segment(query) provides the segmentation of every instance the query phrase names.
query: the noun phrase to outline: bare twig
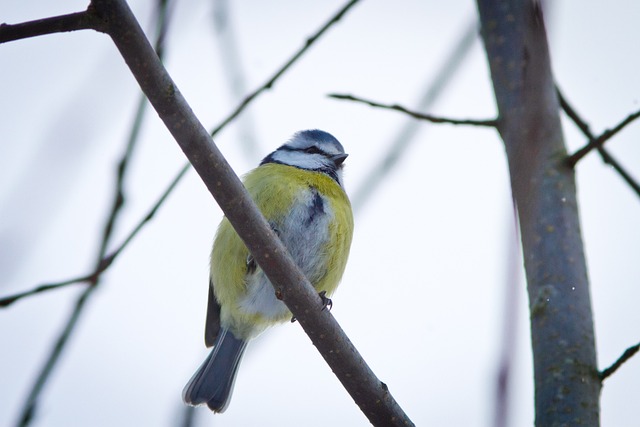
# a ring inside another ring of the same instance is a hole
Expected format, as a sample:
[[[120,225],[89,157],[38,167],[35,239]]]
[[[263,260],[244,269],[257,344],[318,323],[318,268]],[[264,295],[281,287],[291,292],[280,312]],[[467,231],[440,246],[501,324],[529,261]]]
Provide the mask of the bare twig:
[[[124,0],[94,0],[94,5],[99,15],[109,23],[109,34],[149,100],[192,164],[219,205],[273,285],[277,296],[286,304],[346,389],[373,425],[413,425],[410,420],[390,394],[385,384],[378,380],[329,312],[321,309],[322,301],[259,211],[242,184],[213,142],[211,137],[197,119],[170,77],[155,55],[133,15]]]
[[[640,185],[620,163],[601,145],[596,147],[603,161],[607,164],[611,165],[640,198]],[[561,106],[567,115],[588,139],[590,142],[595,140],[596,138],[591,131],[588,125],[579,115],[576,111],[569,103],[557,86],[556,87],[557,93]],[[575,167],[575,164],[567,160],[570,167]]]
[[[567,115],[582,132],[586,136],[590,139],[594,139],[593,133],[592,133],[588,124],[581,118],[577,112],[569,103],[558,86],[556,84],[556,91],[560,105],[563,110]]]
[[[152,219],[186,173],[190,169],[191,165],[187,162],[174,177],[169,185],[160,196],[156,202],[138,223],[129,233],[125,239],[108,255],[103,257],[99,266],[95,271],[87,275],[74,278],[59,282],[40,285],[28,291],[23,292],[6,297],[0,299],[0,308],[5,307],[20,299],[44,292],[79,283],[89,283],[111,266],[111,265],[144,227]]]
[[[87,275],[77,277],[60,282],[41,284],[30,290],[11,295],[0,299],[0,308],[4,308],[21,299],[27,297],[40,293],[68,286],[74,284],[89,283],[95,280],[98,275],[108,268],[113,260],[114,259],[108,257],[103,259],[103,263],[99,266],[97,270]]]
[[[91,8],[86,11],[80,12],[37,20],[16,24],[8,24],[4,23],[0,24],[0,43],[3,43],[28,38],[61,32],[67,32],[79,30],[92,29],[99,31],[103,31],[103,25],[91,12]]]
[[[293,64],[299,60],[306,51],[333,25],[359,0],[355,0],[348,3],[326,22],[311,36],[307,40],[304,46],[293,54],[265,83],[257,88],[242,100],[210,133],[212,137],[216,135],[231,122],[241,113],[261,94],[272,87],[285,73]],[[169,185],[149,211],[135,227],[123,242],[111,255],[116,257],[128,244],[161,207],[183,177],[191,168],[191,163],[187,162],[174,177]]]
[[[182,178],[190,169],[191,165],[189,164],[183,166],[173,179],[169,185],[164,191],[156,202],[138,224],[134,227],[123,241],[109,255],[104,258],[104,260],[111,260],[111,262],[116,259],[133,240],[149,221],[151,221],[157,212],[173,191]]]
[[[178,425],[181,427],[193,427],[199,425],[196,423],[197,419],[197,408],[192,406],[188,406],[183,404],[181,404],[180,408],[179,421]]]
[[[26,426],[30,424],[37,409],[38,399],[45,385],[58,362],[60,357],[77,325],[88,300],[99,284],[101,275],[114,260],[114,256],[105,257],[114,227],[125,201],[124,190],[124,182],[133,150],[139,138],[139,131],[147,104],[144,96],[142,96],[135,117],[125,150],[118,166],[114,197],[112,202],[111,209],[105,224],[101,241],[96,259],[96,271],[85,280],[88,285],[81,293],[65,325],[59,335],[48,357],[38,375],[23,406],[19,419],[19,426]],[[156,45],[157,50],[161,51],[167,24],[167,0],[158,0],[158,27]]]
[[[314,34],[308,38],[303,46],[266,82],[260,87],[246,97],[228,117],[224,120],[211,132],[214,136],[219,130],[225,126],[241,113],[250,102],[264,91],[271,89],[278,79],[294,64],[295,64],[302,55],[330,28],[340,20],[359,0],[352,0],[347,3]]]
[[[498,364],[495,393],[494,420],[493,427],[507,427],[511,399],[510,390],[511,375],[513,368],[513,361],[517,347],[516,343],[517,337],[519,306],[518,302],[521,286],[521,258],[517,217],[517,211],[515,205],[510,205],[509,216],[509,221],[514,228],[512,232],[505,233],[507,238],[506,248],[507,248],[504,282],[505,287],[504,298],[504,310],[502,324],[501,346]]]
[[[248,91],[245,70],[243,66],[238,42],[231,14],[231,7],[236,4],[229,0],[214,0],[213,5],[213,23],[216,30],[216,35],[215,39],[219,48],[220,61],[225,65],[222,69],[226,82],[225,86],[229,88],[229,92],[234,102],[242,99]],[[238,131],[238,143],[243,149],[246,158],[253,163],[259,161],[256,157],[260,151],[253,118],[250,111],[245,111],[235,124]]]
[[[637,353],[640,349],[640,343],[637,344],[626,349],[622,355],[609,367],[600,372],[599,375],[600,380],[602,381],[614,373],[626,362]]]
[[[67,286],[73,284],[78,284],[87,281],[90,276],[83,276],[81,277],[72,279],[60,282],[39,285],[32,289],[28,291],[20,292],[0,299],[0,307],[2,308],[7,307],[17,301],[23,298],[32,296],[36,294],[56,289]]]
[[[308,38],[304,46],[293,54],[265,83],[257,88],[240,102],[238,106],[209,133],[214,136],[243,111],[263,92],[271,88],[285,73],[312,46],[329,27],[337,22],[358,0],[348,3],[336,14],[323,24],[321,28]],[[191,163],[186,162],[174,177],[169,185],[150,209],[131,231],[121,244],[107,257],[103,258],[103,263],[108,262],[109,266],[154,216],[168,198],[191,167]],[[41,285],[31,290],[0,299],[0,307],[6,306],[22,298],[80,282],[86,282],[85,278],[102,272],[97,270],[89,275],[50,285]],[[156,47],[156,53],[162,53],[161,45]]]
[[[30,424],[34,416],[37,409],[37,405],[40,394],[58,360],[68,340],[78,321],[83,308],[90,294],[95,287],[92,286],[87,288],[79,297],[73,310],[69,318],[55,343],[49,356],[43,367],[37,376],[21,412],[18,425],[22,427]]]
[[[441,117],[412,111],[402,106],[395,104],[384,104],[346,94],[329,94],[328,96],[336,99],[353,101],[363,103],[373,107],[398,111],[409,115],[415,118],[428,121],[434,123],[443,123],[457,125],[466,125],[490,127],[496,127],[498,123],[497,119],[484,120],[462,119],[457,119]]]
[[[393,140],[389,145],[381,160],[368,171],[361,186],[356,188],[351,197],[351,201],[355,214],[359,212],[385,178],[396,165],[403,154],[407,152],[419,129],[425,129],[420,121],[407,118]],[[446,58],[436,74],[435,78],[427,84],[415,107],[416,110],[428,111],[448,85],[470,51],[472,46],[478,35],[477,19],[475,16],[466,26],[450,53]]]
[[[611,129],[606,130],[599,136],[590,140],[586,145],[578,150],[567,158],[567,164],[572,167],[593,149],[601,147],[604,143],[610,139],[627,126],[640,117],[640,110],[630,114],[616,126]]]

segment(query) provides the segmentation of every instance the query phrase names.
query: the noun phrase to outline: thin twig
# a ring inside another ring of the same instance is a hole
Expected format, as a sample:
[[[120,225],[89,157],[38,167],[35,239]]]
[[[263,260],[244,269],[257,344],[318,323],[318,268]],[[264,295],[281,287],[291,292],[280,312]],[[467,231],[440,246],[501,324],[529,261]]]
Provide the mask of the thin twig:
[[[600,153],[602,158],[605,163],[611,165],[618,173],[622,178],[632,189],[639,198],[640,196],[640,185],[623,167],[617,160],[615,160],[609,152],[602,147],[600,147]]]
[[[513,219],[513,233],[506,232],[507,241],[506,245],[507,251],[505,258],[507,262],[504,280],[505,289],[504,296],[504,308],[502,324],[502,331],[496,379],[494,414],[494,427],[503,427],[508,425],[508,416],[512,400],[511,391],[511,380],[517,344],[518,333],[517,335],[520,306],[518,302],[520,291],[522,285],[521,281],[522,269],[521,265],[520,240],[516,204],[510,204],[509,220]]]
[[[29,395],[24,404],[20,416],[18,426],[23,427],[29,425],[33,419],[37,406],[39,396],[62,352],[72,332],[76,325],[83,308],[90,294],[96,287],[90,286],[82,293],[76,303],[76,305],[63,329],[55,343],[48,359],[38,375]]]
[[[568,157],[566,162],[570,167],[574,167],[584,156],[594,149],[602,146],[606,142],[627,126],[640,117],[640,110],[630,114],[616,126],[614,128],[606,130],[598,137],[590,139],[587,144]]]
[[[415,118],[428,121],[434,123],[444,123],[456,125],[466,125],[490,127],[496,127],[498,123],[497,119],[484,120],[462,119],[457,119],[441,117],[412,111],[402,106],[395,104],[384,104],[346,94],[329,94],[328,96],[336,99],[353,101],[363,103],[373,107],[398,111],[409,115]]]
[[[93,272],[87,275],[77,277],[59,282],[43,284],[37,286],[30,290],[11,295],[0,299],[0,308],[4,308],[23,298],[32,296],[36,294],[64,287],[74,284],[87,283],[94,281],[96,277],[109,267],[113,259],[106,257],[101,265]]]
[[[637,344],[626,349],[622,355],[609,367],[600,372],[599,375],[600,380],[602,381],[614,373],[626,362],[637,353],[640,349],[640,343]]]
[[[368,171],[360,186],[354,190],[352,196],[350,197],[353,209],[356,214],[361,210],[381,183],[385,182],[385,177],[395,168],[403,154],[407,152],[418,131],[424,128],[418,120],[407,119],[386,150],[381,160]],[[428,111],[452,80],[463,61],[468,55],[478,34],[477,18],[475,16],[466,26],[450,53],[444,61],[435,75],[434,79],[428,83],[415,106],[417,110]]]
[[[155,55],[125,0],[94,0],[94,5],[100,15],[110,23],[109,34],[136,79],[163,121],[245,244],[267,276],[277,295],[291,311],[342,384],[373,425],[384,425],[409,426],[414,425],[395,400],[386,385],[378,379],[328,310],[320,310],[322,302],[318,294],[297,266],[282,243],[277,237],[220,151],[191,109],[175,84]]]
[[[169,196],[174,190],[183,177],[191,168],[191,164],[187,162],[174,177],[171,182],[148,212],[147,212],[143,218],[132,230],[123,241],[106,259],[115,258],[121,254],[122,252],[131,242],[142,229],[155,215],[160,208],[165,202]]]
[[[146,108],[147,103],[144,93],[141,97],[125,150],[118,165],[115,191],[110,212],[105,224],[101,241],[96,260],[96,274],[92,275],[87,282],[88,286],[81,293],[65,325],[59,335],[48,357],[38,375],[23,406],[19,419],[19,426],[26,426],[30,424],[37,409],[38,400],[45,385],[58,362],[62,353],[74,332],[88,300],[99,284],[102,272],[114,261],[114,256],[104,257],[111,239],[114,227],[125,201],[124,190],[124,184],[130,161],[134,148],[139,140],[139,132]],[[167,13],[168,0],[158,0],[157,21],[156,51],[162,51],[162,44],[165,38],[166,28],[168,24]]]
[[[359,0],[355,0],[347,4],[324,24],[318,31],[308,38],[303,48],[295,52],[287,62],[282,66],[262,85],[241,101],[237,107],[210,132],[213,137],[250,105],[253,100],[260,94],[273,86],[280,77],[311,47],[330,26],[334,24]],[[131,231],[121,244],[108,256],[102,259],[103,264],[108,261],[109,266],[115,260],[146,224],[150,221],[191,167],[191,163],[186,162],[174,177],[169,185],[146,214]],[[92,274],[63,282],[38,286],[34,289],[0,299],[0,307],[6,306],[22,298],[80,282],[86,282],[85,278],[103,272],[95,270]],[[156,53],[162,54],[161,43],[156,49]]]
[[[226,66],[222,67],[225,84],[234,103],[240,100],[248,93],[246,74],[241,58],[241,51],[231,15],[231,7],[236,4],[229,0],[214,0],[213,5],[213,23],[216,33],[214,38],[218,45],[219,61]],[[238,120],[235,126],[238,132],[238,143],[242,148],[247,159],[252,163],[259,161],[256,157],[260,151],[254,122],[251,111],[246,111]]]
[[[210,134],[214,135],[236,117],[259,95],[264,91],[271,89],[276,82],[292,65],[296,63],[301,56],[331,27],[339,21],[359,0],[352,0],[346,4],[331,18],[315,33],[307,39],[305,43],[271,78],[260,87],[245,98],[229,116],[218,125]]]
[[[59,282],[40,285],[28,291],[21,292],[16,294],[5,297],[0,299],[0,307],[2,308],[7,307],[20,299],[34,295],[38,293],[44,292],[55,289],[68,286],[68,285],[81,283],[86,282],[90,279],[90,275]]]
[[[163,192],[155,203],[145,215],[129,233],[125,239],[108,255],[103,257],[97,269],[89,274],[58,282],[39,285],[31,290],[8,296],[0,299],[0,308],[8,306],[14,302],[26,297],[74,284],[83,283],[89,283],[111,266],[111,265],[149,221],[152,219],[163,204],[189,169],[191,165],[187,162],[174,177],[172,181]]]
[[[587,138],[592,139],[594,138],[593,134],[590,129],[589,125],[582,119],[575,109],[571,106],[566,98],[563,94],[559,87],[556,84],[556,91],[560,105],[563,110],[567,115],[582,132]]]
[[[99,31],[103,31],[103,24],[91,12],[91,8],[86,11],[58,16],[15,24],[8,24],[4,23],[0,24],[0,43],[3,43],[28,38],[61,32],[67,32],[79,30],[92,29]]]
[[[596,147],[603,161],[607,164],[611,165],[622,178],[640,198],[640,185],[612,155],[601,145]],[[561,106],[567,115],[588,139],[590,143],[596,139],[590,129],[588,124],[584,121],[572,106],[571,106],[558,87],[556,86],[557,95]],[[577,162],[573,163],[568,158],[567,162],[568,166],[573,168]]]

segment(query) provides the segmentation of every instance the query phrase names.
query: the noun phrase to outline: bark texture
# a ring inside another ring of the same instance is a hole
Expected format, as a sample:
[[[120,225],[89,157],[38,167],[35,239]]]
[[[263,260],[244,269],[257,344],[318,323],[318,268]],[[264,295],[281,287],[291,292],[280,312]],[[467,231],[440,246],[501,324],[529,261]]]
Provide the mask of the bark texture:
[[[489,63],[499,115],[498,129],[504,142],[508,159],[513,198],[518,210],[529,299],[535,382],[535,409],[537,426],[599,426],[599,397],[601,384],[598,375],[590,293],[579,219],[574,172],[564,161],[567,155],[563,137],[543,18],[538,2],[530,0],[497,1],[493,0],[478,0],[482,35]]]

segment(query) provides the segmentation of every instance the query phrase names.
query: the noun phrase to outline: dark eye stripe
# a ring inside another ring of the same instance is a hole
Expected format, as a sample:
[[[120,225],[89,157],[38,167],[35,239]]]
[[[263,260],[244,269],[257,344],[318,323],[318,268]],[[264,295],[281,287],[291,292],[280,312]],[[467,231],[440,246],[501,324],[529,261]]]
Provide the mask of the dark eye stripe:
[[[325,154],[324,152],[314,145],[303,150],[305,152],[311,154]]]

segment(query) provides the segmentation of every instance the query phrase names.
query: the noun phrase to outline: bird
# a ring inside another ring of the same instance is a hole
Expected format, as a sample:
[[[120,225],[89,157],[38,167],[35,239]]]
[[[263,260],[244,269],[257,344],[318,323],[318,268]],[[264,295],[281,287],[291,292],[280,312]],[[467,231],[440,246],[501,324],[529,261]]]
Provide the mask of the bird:
[[[257,167],[244,176],[243,184],[271,227],[306,277],[327,304],[342,278],[350,251],[354,225],[351,205],[343,185],[343,166],[347,156],[341,143],[329,133],[315,129],[297,132],[285,143],[265,157]],[[184,388],[182,396],[185,403],[191,406],[207,405],[215,414],[224,412],[229,404],[240,362],[249,341],[271,326],[293,319],[291,313],[283,302],[276,297],[274,289],[269,280],[225,216],[219,225],[211,252],[207,310],[205,328],[205,345],[212,348],[208,356]]]

